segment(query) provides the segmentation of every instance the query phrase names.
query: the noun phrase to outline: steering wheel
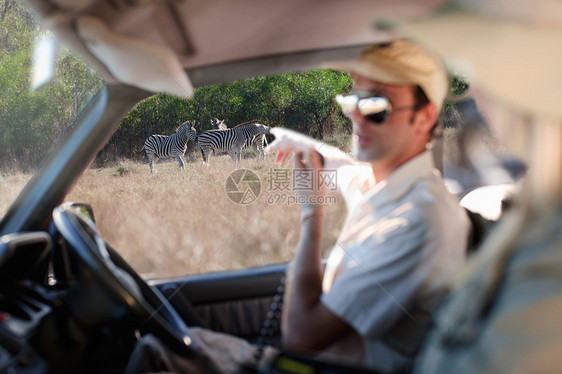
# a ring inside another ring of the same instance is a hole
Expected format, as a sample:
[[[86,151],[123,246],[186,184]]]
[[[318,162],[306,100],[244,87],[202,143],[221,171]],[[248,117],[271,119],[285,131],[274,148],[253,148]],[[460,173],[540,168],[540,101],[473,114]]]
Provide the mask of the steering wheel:
[[[111,320],[130,321],[127,317],[134,316],[135,325],[140,331],[149,332],[161,339],[167,346],[181,356],[188,358],[195,357],[197,350],[196,343],[191,339],[188,327],[168,301],[160,292],[146,283],[140,276],[116,251],[112,249],[98,233],[94,223],[76,208],[70,205],[64,204],[53,210],[53,221],[56,228],[69,247],[69,256],[75,266],[72,270],[76,281],[69,289],[69,308],[80,322],[88,326],[95,326]]]

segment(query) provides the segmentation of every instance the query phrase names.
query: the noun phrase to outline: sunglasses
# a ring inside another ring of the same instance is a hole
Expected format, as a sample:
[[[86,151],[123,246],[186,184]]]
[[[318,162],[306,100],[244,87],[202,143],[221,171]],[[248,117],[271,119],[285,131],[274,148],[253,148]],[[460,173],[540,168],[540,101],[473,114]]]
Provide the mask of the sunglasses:
[[[374,96],[370,97],[362,97],[358,94],[351,94],[347,95],[337,95],[336,100],[345,115],[351,118],[356,109],[357,109],[361,115],[376,125],[382,125],[387,121],[391,113],[402,110],[413,109],[417,108],[416,105],[397,108],[392,108],[392,106],[387,98]]]

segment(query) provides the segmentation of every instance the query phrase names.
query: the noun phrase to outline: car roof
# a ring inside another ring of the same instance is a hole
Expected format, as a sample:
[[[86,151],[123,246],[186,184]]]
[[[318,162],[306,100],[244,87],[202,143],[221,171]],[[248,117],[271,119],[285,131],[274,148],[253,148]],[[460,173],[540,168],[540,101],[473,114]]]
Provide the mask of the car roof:
[[[99,71],[108,83],[120,82],[153,91],[163,91],[188,97],[194,87],[237,80],[251,76],[316,68],[322,61],[352,56],[371,43],[393,37],[388,31],[377,30],[374,26],[375,20],[386,19],[404,20],[428,14],[443,4],[444,0],[356,0],[352,2],[337,0],[239,0],[235,1],[207,0],[172,1],[140,0],[30,0],[28,1],[65,43],[69,45]],[[153,82],[147,82],[153,73]]]

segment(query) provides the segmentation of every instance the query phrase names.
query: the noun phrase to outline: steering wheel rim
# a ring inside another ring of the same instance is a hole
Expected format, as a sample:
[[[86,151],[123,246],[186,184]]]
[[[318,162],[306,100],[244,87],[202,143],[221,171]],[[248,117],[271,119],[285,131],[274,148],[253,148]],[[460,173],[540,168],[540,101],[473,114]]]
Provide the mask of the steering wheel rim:
[[[134,316],[141,325],[139,329],[152,333],[163,341],[168,347],[184,357],[193,357],[197,349],[196,343],[192,339],[189,332],[189,328],[163,295],[147,284],[133,268],[115,251],[111,248],[107,248],[105,241],[98,232],[94,224],[76,209],[68,205],[62,205],[53,210],[53,222],[59,233],[68,244],[71,249],[70,255],[76,258],[79,265],[78,271],[83,273],[83,279],[91,283],[87,286],[107,296],[108,303],[114,303],[119,306],[113,317],[117,316],[121,317],[127,314]],[[84,306],[79,306],[75,309],[84,310]],[[131,284],[132,279],[135,285]]]

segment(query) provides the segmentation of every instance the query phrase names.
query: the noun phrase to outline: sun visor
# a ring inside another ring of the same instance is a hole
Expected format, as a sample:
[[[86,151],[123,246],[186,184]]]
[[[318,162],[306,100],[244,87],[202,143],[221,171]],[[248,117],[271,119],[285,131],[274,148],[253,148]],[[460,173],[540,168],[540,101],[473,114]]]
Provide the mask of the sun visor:
[[[174,52],[164,46],[139,40],[134,38],[118,34],[113,31],[98,19],[91,17],[79,17],[76,21],[77,32],[86,47],[111,73],[121,83],[133,86],[153,92],[164,92],[183,97],[191,97],[193,93],[193,87]]]

